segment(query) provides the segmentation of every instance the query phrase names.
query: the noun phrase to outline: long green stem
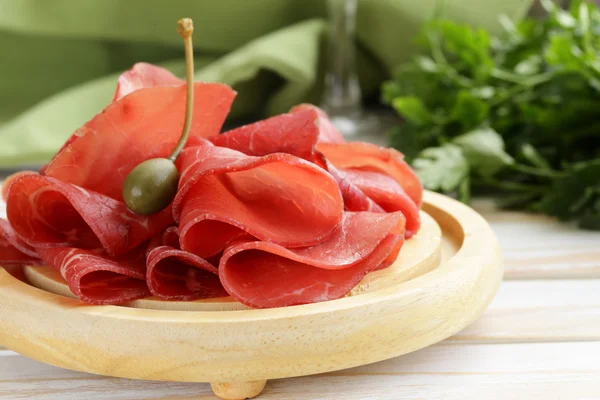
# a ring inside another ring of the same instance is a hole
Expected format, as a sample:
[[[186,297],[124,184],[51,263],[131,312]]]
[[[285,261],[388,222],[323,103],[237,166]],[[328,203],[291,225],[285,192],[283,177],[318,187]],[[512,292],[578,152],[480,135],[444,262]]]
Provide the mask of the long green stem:
[[[512,191],[521,191],[542,193],[546,190],[545,186],[526,184],[516,182],[506,181],[499,181],[495,179],[490,178],[484,179],[477,183],[504,189]]]
[[[551,170],[547,169],[543,169],[517,163],[514,163],[509,166],[516,171],[522,172],[527,174],[550,178],[559,178],[564,176],[565,174],[558,171]]]
[[[185,117],[184,124],[180,138],[169,158],[170,160],[174,162],[184,147],[189,136],[189,135],[193,113],[194,101],[194,69],[193,46],[192,40],[193,26],[192,20],[188,18],[184,18],[178,21],[178,32],[184,40],[185,49],[186,67],[187,96]]]

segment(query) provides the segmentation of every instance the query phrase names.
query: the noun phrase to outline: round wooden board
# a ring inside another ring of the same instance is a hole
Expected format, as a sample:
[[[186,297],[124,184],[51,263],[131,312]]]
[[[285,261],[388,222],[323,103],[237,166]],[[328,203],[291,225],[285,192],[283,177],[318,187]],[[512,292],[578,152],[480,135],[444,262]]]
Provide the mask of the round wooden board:
[[[91,306],[74,299],[41,290],[19,280],[0,268],[0,343],[28,357],[57,366],[97,374],[138,379],[201,382],[210,382],[216,394],[224,399],[239,399],[260,394],[266,380],[314,374],[353,367],[401,355],[436,343],[463,329],[480,315],[496,293],[502,277],[502,258],[495,235],[482,217],[466,206],[444,196],[426,192],[423,208],[437,223],[448,238],[442,242],[442,261],[438,267],[413,279],[338,300],[301,306],[260,310],[213,311],[177,311],[108,306]]]
[[[398,284],[426,273],[438,266],[441,260],[442,242],[442,232],[440,227],[434,219],[425,212],[421,212],[422,227],[418,233],[405,243],[396,261],[388,268],[368,274],[347,296],[351,296],[374,291]],[[147,309],[193,311],[220,311],[241,310],[250,308],[229,297],[194,301],[165,301],[152,297],[130,302],[124,305],[128,307]],[[29,266],[24,268],[24,273],[29,283],[36,287],[55,294],[75,298],[68,286],[59,273],[50,267]]]

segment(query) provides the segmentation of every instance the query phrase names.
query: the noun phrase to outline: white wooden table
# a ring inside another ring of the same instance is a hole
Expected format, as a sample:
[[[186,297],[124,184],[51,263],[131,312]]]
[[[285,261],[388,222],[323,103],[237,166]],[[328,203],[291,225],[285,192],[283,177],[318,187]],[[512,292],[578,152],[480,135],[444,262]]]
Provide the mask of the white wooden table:
[[[309,377],[270,381],[260,399],[296,400],[309,399],[367,399],[514,400],[600,400],[600,233],[581,231],[540,216],[497,211],[486,201],[475,206],[491,222],[501,241],[506,261],[506,279],[498,295],[482,318],[464,331],[442,343],[402,357],[357,368]],[[87,399],[215,399],[208,384],[162,383],[109,378],[68,371],[31,361],[8,350],[0,349],[0,399]]]

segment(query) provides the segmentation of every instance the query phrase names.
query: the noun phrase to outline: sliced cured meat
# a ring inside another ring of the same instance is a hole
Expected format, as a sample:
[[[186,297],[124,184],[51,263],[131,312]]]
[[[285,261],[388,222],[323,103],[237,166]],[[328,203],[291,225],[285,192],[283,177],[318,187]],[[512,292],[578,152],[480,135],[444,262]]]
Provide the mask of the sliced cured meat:
[[[27,174],[37,174],[36,172],[32,171],[20,171],[10,175],[6,178],[4,180],[1,184],[1,199],[5,202],[6,202],[8,198],[8,194],[10,187],[15,180],[20,177]]]
[[[18,237],[10,225],[9,222],[4,219],[0,218],[0,266],[29,264],[30,265],[40,264],[41,260],[33,248],[28,245]]]
[[[240,127],[211,138],[212,143],[218,146],[230,148],[253,156],[262,156],[274,153],[288,153],[310,161],[313,161],[315,146],[319,136],[319,129],[317,125],[318,115],[316,110],[308,109],[294,114],[283,114]]]
[[[174,248],[179,249],[179,231],[177,226],[173,226],[166,229],[162,236],[162,245],[167,246],[173,247]]]
[[[403,159],[404,156],[399,152],[393,149],[387,148],[383,148],[373,144],[361,142],[353,142],[349,143],[320,143],[316,148],[323,153],[326,158],[338,168],[378,172],[385,174],[393,178],[404,190],[409,197],[419,206],[421,205],[423,188],[419,179],[415,173]]]
[[[147,271],[146,276],[148,288],[153,295],[166,300],[172,300],[189,301],[199,299],[221,297],[228,296],[219,280],[217,268],[202,258],[188,252],[167,246],[159,246],[150,251],[147,257]]]
[[[185,84],[185,81],[179,78],[166,69],[147,63],[140,62],[133,65],[131,69],[122,73],[118,79],[116,91],[112,101],[118,100],[128,94],[137,90],[144,88],[166,86],[177,86]]]
[[[38,248],[42,260],[59,272],[68,285],[72,293],[85,302],[92,304],[120,304],[129,301],[150,296],[145,279],[145,259],[143,250],[137,250],[119,258],[112,258],[98,252],[68,247],[59,247],[55,248]]]
[[[169,208],[151,216],[140,216],[128,210],[125,204],[98,193],[75,186],[55,179],[34,174],[28,174],[18,178],[13,182],[8,196],[7,209],[8,218],[16,232],[29,244],[35,247],[77,247],[90,249],[103,247],[109,255],[117,255],[126,253],[165,229],[174,222]]]
[[[394,179],[381,173],[375,172],[356,170],[342,170],[336,171],[344,180],[349,182],[360,189],[366,196],[385,212],[401,211],[404,215],[406,219],[406,227],[405,238],[410,238],[420,229],[420,221],[419,208]]]
[[[181,248],[206,259],[220,252],[227,244],[250,235],[261,240],[272,242],[288,247],[299,247],[317,244],[332,233],[340,223],[343,212],[343,202],[337,183],[327,172],[313,164],[292,155],[279,153],[260,157],[251,157],[234,150],[210,145],[185,149],[178,159],[177,164],[181,174],[179,191],[173,203],[173,214],[179,223]]]
[[[313,162],[328,171],[337,182],[342,194],[346,211],[362,211],[385,212],[382,208],[375,203],[350,181],[344,178],[339,172],[321,153],[316,151],[317,141],[325,135],[333,135],[335,140],[335,135],[327,132],[333,130],[337,131],[322,110],[314,106],[308,105],[301,105],[292,109],[292,113],[280,115],[226,132],[210,139],[214,145],[230,148],[251,156],[263,156],[279,152],[291,154]],[[318,126],[314,124],[316,120],[320,121]]]
[[[301,104],[294,107],[290,110],[290,113],[301,113],[310,110],[316,111],[318,116],[317,124],[319,128],[319,136],[318,141],[324,143],[345,143],[346,141],[342,135],[332,122],[324,111],[318,107],[311,104]]]
[[[317,302],[335,299],[345,296],[369,272],[376,269],[387,260],[390,253],[399,249],[403,241],[404,219],[401,213],[384,214],[364,212],[354,213],[346,212],[340,227],[327,239],[315,246],[297,249],[287,249],[274,243],[260,242],[248,242],[231,246],[224,253],[219,268],[220,279],[228,293],[242,303],[257,308],[279,307]]]
[[[121,201],[122,185],[128,173],[141,162],[151,158],[168,156],[179,138],[184,120],[186,97],[186,86],[165,86],[139,89],[112,103],[82,127],[78,129],[44,169],[43,174],[105,195]],[[218,134],[227,115],[235,95],[234,91],[226,85],[213,83],[196,83],[193,121],[190,136],[207,137]]]
[[[358,187],[350,180],[346,178],[346,175],[339,170],[323,157],[320,157],[325,168],[336,181],[343,197],[345,210],[350,211],[367,211],[385,213],[384,209],[371,199]]]
[[[301,105],[292,109],[292,113],[279,115],[259,122],[241,127],[210,139],[215,145],[234,149],[248,155],[261,156],[280,152],[292,154],[313,162],[327,170],[337,182],[343,197],[346,211],[369,211],[376,212],[407,211],[407,238],[417,231],[419,224],[418,207],[414,204],[403,205],[403,200],[410,200],[402,189],[393,179],[385,180],[386,176],[376,173],[365,172],[358,170],[352,174],[338,170],[321,152],[316,151],[317,141],[332,142],[340,143],[343,139],[337,130],[329,120],[324,112],[315,106],[307,105]],[[383,207],[369,195],[364,193],[363,188],[368,188],[370,193],[386,203],[387,207]],[[389,189],[385,189],[382,185],[388,183],[392,185]],[[377,182],[367,182],[371,175]],[[318,130],[315,124],[315,120],[320,121]],[[394,199],[389,198],[393,193]],[[362,184],[357,187],[356,183]]]

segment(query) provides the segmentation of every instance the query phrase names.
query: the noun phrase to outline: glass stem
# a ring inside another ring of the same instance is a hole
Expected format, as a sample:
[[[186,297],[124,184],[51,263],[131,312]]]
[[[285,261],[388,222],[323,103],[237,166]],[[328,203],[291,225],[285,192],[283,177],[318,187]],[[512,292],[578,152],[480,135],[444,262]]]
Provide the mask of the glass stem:
[[[361,91],[355,65],[355,41],[357,0],[327,0],[330,24],[329,46],[328,50],[327,69],[325,79],[325,91],[322,106],[331,116],[342,115],[348,116],[361,113]]]

